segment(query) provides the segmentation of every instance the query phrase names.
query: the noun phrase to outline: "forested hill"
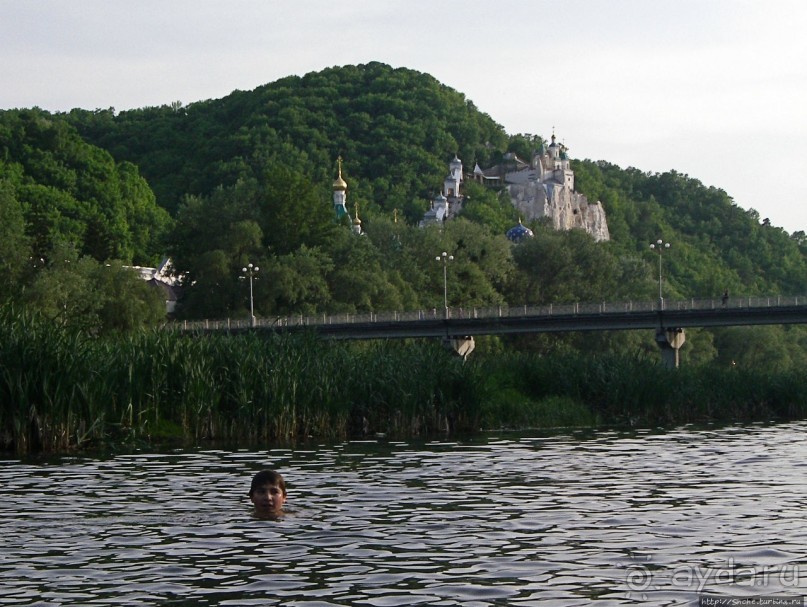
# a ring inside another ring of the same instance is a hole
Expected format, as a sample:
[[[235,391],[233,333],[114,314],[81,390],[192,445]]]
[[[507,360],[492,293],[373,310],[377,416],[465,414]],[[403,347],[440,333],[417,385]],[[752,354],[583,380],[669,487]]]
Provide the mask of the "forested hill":
[[[440,188],[450,159],[457,154],[468,163],[475,159],[482,164],[507,148],[508,138],[502,127],[477,109],[462,94],[442,85],[431,76],[407,69],[394,69],[382,63],[332,68],[300,77],[291,76],[247,92],[237,91],[223,99],[126,111],[115,115],[112,110],[91,112],[75,110],[68,116],[84,137],[119,159],[134,162],[151,184],[161,205],[174,214],[184,194],[207,194],[220,185],[228,186],[276,164],[308,176],[313,183],[330,184],[334,178],[337,156],[345,158],[345,174],[355,195],[387,210],[409,208],[413,198],[426,196]]]
[[[116,159],[134,162],[155,191],[159,204],[175,215],[183,195],[207,195],[220,185],[226,187],[278,166],[306,176],[327,197],[326,189],[334,177],[336,157],[342,155],[352,201],[361,201],[364,215],[401,209],[413,224],[426,208],[427,198],[440,188],[450,159],[456,152],[468,167],[496,162],[506,150],[528,158],[540,138],[527,134],[508,134],[489,116],[479,111],[463,94],[445,86],[427,74],[377,63],[337,67],[299,77],[291,76],[247,92],[237,91],[222,99],[133,110],[116,114],[111,110],[70,112],[69,119],[87,140],[109,151]],[[576,161],[577,188],[591,199],[603,201],[614,245],[626,253],[641,255],[659,236],[672,241],[680,252],[670,258],[673,285],[682,296],[707,296],[724,291],[807,293],[807,248],[803,231],[792,236],[760,219],[754,211],[740,209],[723,190],[705,187],[697,180],[677,173],[649,174],[633,168],[623,169],[605,162]],[[475,217],[500,231],[512,218],[500,210],[477,207]],[[536,114],[536,126],[546,121]]]
[[[61,240],[76,244],[80,251],[100,261],[111,259],[145,262],[158,260],[170,219],[167,213],[157,205],[154,194],[133,163],[115,160],[108,152],[87,142],[60,116],[53,116],[39,109],[0,111],[0,195],[5,201],[0,221],[8,229],[11,224],[11,199],[25,210],[26,230],[36,257],[44,256]],[[4,232],[6,243],[14,240],[9,233]],[[3,268],[8,272],[8,260],[4,259]]]
[[[531,224],[535,238],[514,248],[502,234],[519,219],[505,197],[470,182],[462,217],[434,230],[414,227],[446,176],[449,162],[457,153],[467,169],[495,163],[509,150],[527,159],[542,139],[532,134],[509,134],[461,93],[420,72],[371,62],[285,78],[250,91],[236,91],[221,99],[125,111],[77,109],[61,115],[35,109],[0,111],[0,263],[10,279],[0,295],[31,297],[38,273],[29,271],[30,260],[64,260],[63,243],[101,264],[114,257],[126,262],[152,263],[169,253],[186,284],[183,316],[220,317],[243,315],[248,305],[239,276],[247,261],[260,266],[262,275],[255,292],[256,315],[440,307],[443,299],[443,276],[433,254],[452,250],[455,258],[448,280],[448,305],[472,306],[654,298],[657,291],[657,258],[648,245],[660,237],[673,245],[664,258],[666,297],[715,297],[729,289],[732,295],[807,294],[807,241],[803,232],[791,235],[736,206],[726,192],[674,171],[652,174],[598,160],[573,160],[577,189],[605,206],[612,242],[595,243],[583,232],[556,233],[539,222]],[[359,204],[365,237],[354,238],[349,226],[335,224],[330,193],[339,156],[343,157],[350,213]],[[535,108],[536,129],[548,122],[533,99],[523,104]],[[52,310],[66,309],[63,301],[50,303]],[[43,286],[39,292],[50,295],[55,289]]]

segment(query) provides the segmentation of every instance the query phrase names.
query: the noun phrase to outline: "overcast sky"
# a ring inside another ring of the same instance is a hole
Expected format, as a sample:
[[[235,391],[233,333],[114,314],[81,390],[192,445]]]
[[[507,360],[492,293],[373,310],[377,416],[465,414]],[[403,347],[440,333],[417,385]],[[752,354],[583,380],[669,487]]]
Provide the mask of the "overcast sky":
[[[674,170],[726,191],[742,209],[752,209],[789,232],[807,229],[807,6],[804,0],[530,0],[515,2],[467,0],[89,0],[0,0],[0,109],[37,106],[52,111],[105,108],[126,109],[224,97],[235,89],[248,90],[292,74],[299,75],[329,67],[378,61],[427,73],[462,93],[509,132],[551,136],[553,128],[573,158],[601,160],[650,172]]]

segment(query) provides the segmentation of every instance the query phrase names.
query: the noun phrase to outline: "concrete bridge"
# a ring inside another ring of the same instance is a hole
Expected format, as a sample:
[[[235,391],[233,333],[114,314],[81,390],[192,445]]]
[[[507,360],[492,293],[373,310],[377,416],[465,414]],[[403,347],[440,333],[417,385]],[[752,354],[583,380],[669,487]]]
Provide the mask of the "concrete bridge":
[[[311,331],[326,339],[385,339],[435,337],[441,338],[464,357],[473,349],[473,335],[651,329],[655,331],[665,365],[678,367],[678,351],[685,341],[685,328],[749,325],[794,324],[807,323],[807,296],[763,297],[676,300],[672,301],[579,303],[558,305],[476,308],[458,308],[395,312],[306,316],[302,315],[267,319],[182,322],[181,330],[242,332],[251,331],[296,332]]]

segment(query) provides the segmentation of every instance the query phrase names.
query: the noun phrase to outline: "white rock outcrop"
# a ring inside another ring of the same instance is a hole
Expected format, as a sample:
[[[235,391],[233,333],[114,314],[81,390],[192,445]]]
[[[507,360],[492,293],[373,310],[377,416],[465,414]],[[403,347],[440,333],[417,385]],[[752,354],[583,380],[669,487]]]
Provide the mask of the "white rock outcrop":
[[[575,191],[574,177],[566,146],[557,142],[553,132],[550,145],[536,150],[528,163],[512,152],[504,154],[499,164],[483,170],[478,164],[470,174],[464,176],[460,159],[456,155],[449,165],[449,174],[445,181],[443,190],[432,202],[420,223],[421,226],[447,221],[461,213],[464,196],[461,190],[462,183],[467,179],[481,183],[488,187],[506,190],[522,221],[527,221],[548,218],[555,230],[583,229],[598,241],[610,240],[605,211],[600,201],[592,203],[582,194]]]
[[[513,184],[506,186],[512,202],[524,222],[544,218],[549,218],[554,229],[565,230],[576,228],[586,230],[596,241],[606,241],[610,239],[605,212],[600,202],[590,203],[584,195],[573,191],[561,184],[543,183],[536,181],[530,181],[520,184]]]

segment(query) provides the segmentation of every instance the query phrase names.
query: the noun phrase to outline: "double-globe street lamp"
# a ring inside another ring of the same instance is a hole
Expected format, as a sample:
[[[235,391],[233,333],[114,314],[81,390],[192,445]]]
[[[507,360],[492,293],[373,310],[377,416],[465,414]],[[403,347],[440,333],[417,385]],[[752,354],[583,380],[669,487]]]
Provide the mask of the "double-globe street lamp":
[[[655,250],[658,254],[659,276],[658,282],[659,286],[659,308],[663,309],[664,305],[663,301],[662,286],[662,253],[664,249],[668,249],[671,244],[660,239],[658,239],[655,243],[651,243],[650,246],[651,250]]]
[[[448,310],[447,299],[447,265],[449,261],[453,261],[454,258],[453,255],[448,255],[448,253],[444,251],[441,255],[436,257],[436,261],[443,263],[444,277],[444,316],[447,320],[449,314]]]
[[[250,308],[251,326],[256,326],[256,319],[254,313],[253,284],[253,276],[259,271],[259,267],[255,266],[251,263],[248,263],[247,266],[242,268],[242,272],[244,276],[249,278],[250,294]]]

